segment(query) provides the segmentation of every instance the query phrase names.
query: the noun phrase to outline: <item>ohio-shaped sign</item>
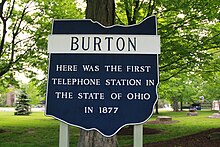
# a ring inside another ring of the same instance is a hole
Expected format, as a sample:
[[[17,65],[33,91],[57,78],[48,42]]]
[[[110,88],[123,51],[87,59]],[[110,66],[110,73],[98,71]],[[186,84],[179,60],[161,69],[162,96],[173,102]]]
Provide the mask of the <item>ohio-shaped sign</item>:
[[[136,25],[126,26],[114,25],[116,26],[105,27],[98,23],[90,20],[54,20],[52,33],[49,37],[48,45],[49,59],[49,70],[47,91],[46,114],[70,125],[76,126],[86,130],[90,130],[95,129],[105,136],[109,137],[115,135],[123,126],[139,124],[146,122],[152,115],[154,106],[157,100],[157,85],[159,84],[158,67],[158,54],[160,54],[160,38],[157,34],[156,16],[153,16],[146,19],[141,23]]]

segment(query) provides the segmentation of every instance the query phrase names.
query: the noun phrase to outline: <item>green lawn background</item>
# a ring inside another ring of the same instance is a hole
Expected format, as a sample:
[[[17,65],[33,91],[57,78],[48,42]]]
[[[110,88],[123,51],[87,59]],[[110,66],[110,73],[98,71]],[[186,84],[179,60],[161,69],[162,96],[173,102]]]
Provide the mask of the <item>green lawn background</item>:
[[[34,112],[29,116],[14,116],[12,112],[0,112],[0,147],[58,147],[59,126],[59,122],[51,117],[46,117],[43,112]],[[197,116],[187,116],[185,112],[172,112],[164,111],[159,113],[160,115],[167,116],[171,116],[175,120],[179,121],[178,123],[170,124],[145,124],[144,127],[152,128],[161,130],[162,132],[161,134],[149,135],[144,135],[144,143],[147,143],[160,141],[183,136],[196,133],[207,129],[216,128],[220,127],[220,119],[209,118],[207,117],[211,115],[217,111],[198,111],[199,115]],[[79,134],[79,129],[75,127],[70,127],[70,147],[75,147],[77,143]],[[118,141],[120,147],[133,144],[133,136],[118,136]],[[149,121],[153,121],[156,119],[157,115],[153,115]]]

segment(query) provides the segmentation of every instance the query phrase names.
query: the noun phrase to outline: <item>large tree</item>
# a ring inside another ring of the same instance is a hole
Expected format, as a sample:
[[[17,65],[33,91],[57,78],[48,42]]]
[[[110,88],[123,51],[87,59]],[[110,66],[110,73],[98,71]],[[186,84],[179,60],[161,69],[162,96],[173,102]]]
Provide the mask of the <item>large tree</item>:
[[[215,0],[203,1],[205,0],[187,0],[183,1],[175,0],[171,1],[163,0],[123,0],[118,2],[116,11],[117,19],[117,23],[124,24],[134,24],[138,23],[147,17],[152,15],[156,15],[158,19],[158,33],[161,37],[161,44],[160,67],[160,81],[166,81],[173,77],[177,76],[179,74],[188,72],[190,70],[198,71],[204,65],[209,62],[212,56],[208,50],[220,47],[219,42],[220,35],[219,24],[219,8],[220,2]]]
[[[17,84],[16,80],[21,80],[15,77],[16,73],[25,73],[26,77],[36,79],[36,85],[41,86],[42,95],[45,95],[46,89],[46,80],[48,60],[47,47],[47,36],[51,33],[52,23],[52,19],[59,19],[66,18],[64,19],[75,18],[79,19],[84,17],[83,16],[82,10],[76,7],[76,2],[67,0],[2,0],[0,4],[0,70],[0,86],[4,86],[7,87],[8,83],[13,85]],[[44,72],[45,76],[43,79],[37,81],[36,76],[37,69]]]
[[[0,39],[0,75],[1,79],[13,81],[15,73],[15,71],[20,71],[24,72],[28,68],[22,68],[29,65],[25,61],[29,56],[36,53],[36,42],[39,38],[34,33],[36,29],[35,23],[40,16],[40,11],[38,11],[38,8],[34,7],[34,2],[30,1],[18,0],[20,1],[12,0],[3,0],[0,4],[0,32],[1,30]]]
[[[115,5],[114,0],[87,0],[86,17],[86,18],[91,19],[94,21],[97,21],[106,26],[113,25],[115,22]],[[116,136],[110,137],[106,137],[102,136],[99,132],[95,131],[90,131],[80,130],[80,135],[78,143],[78,147],[117,147],[117,140]]]
[[[82,9],[77,7],[77,1],[75,0],[72,1],[68,0],[35,0],[35,5],[41,9],[42,16],[40,17],[36,23],[38,27],[35,33],[40,38],[36,41],[37,51],[37,55],[33,56],[27,60],[26,60],[30,65],[31,66],[43,71],[44,75],[43,79],[41,80],[35,78],[37,77],[33,77],[32,79],[39,88],[41,93],[41,95],[45,95],[46,91],[47,80],[48,64],[48,56],[47,49],[48,37],[51,33],[52,27],[52,23],[54,19],[82,19],[84,18],[84,14],[82,10]]]
[[[186,0],[182,1],[176,0],[171,1],[163,0],[122,0],[117,3],[116,16],[116,22],[122,24],[127,24],[129,25],[138,23],[147,17],[152,15],[156,15],[158,19],[158,33],[161,38],[160,70],[160,80],[161,84],[166,84],[168,80],[181,74],[186,76],[188,72],[194,72],[202,74],[209,72],[209,75],[212,71],[203,71],[205,65],[208,65],[213,59],[213,54],[209,50],[215,49],[219,49],[220,45],[219,40],[220,40],[219,19],[220,14],[219,8],[220,2],[215,0],[203,1],[205,0]]]

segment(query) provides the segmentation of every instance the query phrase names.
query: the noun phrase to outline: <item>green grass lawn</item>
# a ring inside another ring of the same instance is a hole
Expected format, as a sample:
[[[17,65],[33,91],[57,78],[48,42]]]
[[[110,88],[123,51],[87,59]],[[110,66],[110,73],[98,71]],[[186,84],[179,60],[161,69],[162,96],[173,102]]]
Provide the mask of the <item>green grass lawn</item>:
[[[46,117],[43,112],[35,112],[33,113],[29,116],[15,116],[14,117],[13,112],[0,112],[0,130],[4,130],[7,132],[1,133],[0,134],[0,147],[58,147],[59,125],[59,121],[56,120],[51,117]],[[71,127],[70,135],[71,139],[71,146],[76,146],[77,142],[78,134],[78,129],[74,127]]]
[[[28,116],[14,116],[12,112],[0,112],[0,147],[58,147],[59,125],[59,121],[56,120],[50,117],[45,117],[43,112],[35,112]],[[160,134],[150,135],[144,135],[144,143],[160,141],[178,137],[195,133],[208,129],[220,127],[220,119],[211,119],[206,117],[214,113],[214,111],[199,111],[199,116],[186,116],[186,112],[160,112],[160,115],[172,116],[173,120],[178,120],[178,123],[170,124],[147,124],[143,126],[145,127],[158,129],[164,132]],[[75,147],[77,143],[79,134],[79,130],[75,127],[71,127],[70,134],[70,147]],[[118,136],[119,145],[122,146],[131,145],[133,142],[133,136]],[[156,115],[155,115],[148,121],[152,121],[156,119]],[[3,129],[6,132],[2,132]]]
[[[198,116],[186,116],[186,112],[160,112],[159,116],[160,115],[169,116],[171,116],[173,120],[175,120],[179,121],[178,123],[168,124],[145,124],[144,127],[152,128],[161,130],[164,132],[160,134],[150,135],[144,135],[144,143],[158,142],[159,141],[168,140],[172,138],[175,138],[192,134],[205,130],[213,128],[219,128],[220,126],[220,119],[208,118],[208,116],[213,115],[211,114],[216,113],[216,111],[212,111],[208,110],[210,111],[198,111]],[[133,143],[132,137],[127,137],[127,140],[125,136],[124,135],[123,137],[118,137],[119,141],[119,143],[123,145],[128,145]],[[153,115],[149,121],[147,122],[156,120],[157,115]]]

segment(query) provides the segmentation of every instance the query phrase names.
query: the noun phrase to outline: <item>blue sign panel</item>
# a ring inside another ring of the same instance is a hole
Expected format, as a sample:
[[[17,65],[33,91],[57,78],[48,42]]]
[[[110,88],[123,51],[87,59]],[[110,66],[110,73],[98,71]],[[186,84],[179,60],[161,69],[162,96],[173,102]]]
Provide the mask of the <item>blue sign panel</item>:
[[[114,26],[106,29],[102,26],[89,20],[79,20],[75,21],[69,20],[65,21],[61,20],[54,21],[52,35],[49,39],[49,45],[50,59],[48,83],[47,98],[46,115],[52,116],[66,123],[88,130],[94,129],[108,137],[114,135],[122,126],[130,124],[137,124],[144,123],[152,114],[154,105],[157,100],[157,94],[156,90],[158,83],[158,52],[153,53],[152,47],[158,50],[156,46],[151,44],[159,41],[153,37],[156,35],[156,17],[151,17],[140,24],[128,27]],[[146,39],[147,44],[140,39]],[[146,51],[142,48],[149,48]]]

